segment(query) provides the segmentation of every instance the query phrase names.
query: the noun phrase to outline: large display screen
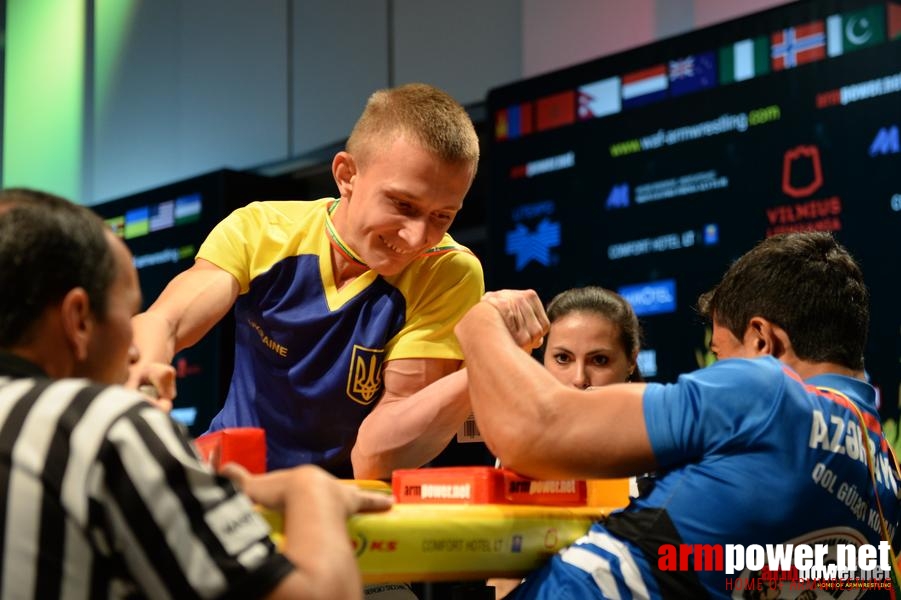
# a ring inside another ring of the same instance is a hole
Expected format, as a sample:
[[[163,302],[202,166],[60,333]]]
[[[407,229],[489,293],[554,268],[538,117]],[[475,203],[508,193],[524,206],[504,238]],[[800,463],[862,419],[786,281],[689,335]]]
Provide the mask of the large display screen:
[[[632,303],[642,322],[645,340],[639,363],[650,380],[671,381],[679,374],[710,363],[709,334],[694,310],[698,295],[715,284],[731,262],[763,238],[781,232],[808,229],[832,231],[860,261],[872,293],[872,325],[866,359],[869,376],[878,389],[884,418],[897,416],[901,378],[901,188],[901,2],[871,1],[817,1],[798,2],[490,91],[487,106],[495,127],[487,150],[490,172],[490,252],[485,261],[488,288],[535,288],[545,301],[568,287],[593,284],[616,289]]]
[[[92,206],[123,239],[133,254],[140,281],[145,309],[156,300],[171,279],[192,265],[198,249],[214,225],[233,210],[253,200],[287,198],[293,194],[293,185],[288,181],[224,169]],[[183,423],[193,435],[203,434],[224,401],[233,368],[234,321],[230,313],[196,344],[177,353],[173,360],[177,378],[177,395],[172,412],[172,417]]]

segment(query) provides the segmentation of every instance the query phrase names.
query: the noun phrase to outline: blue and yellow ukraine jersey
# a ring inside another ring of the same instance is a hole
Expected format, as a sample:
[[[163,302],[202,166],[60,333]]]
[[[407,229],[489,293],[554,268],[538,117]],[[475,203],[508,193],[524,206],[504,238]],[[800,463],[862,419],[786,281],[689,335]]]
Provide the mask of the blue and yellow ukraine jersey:
[[[267,438],[267,461],[269,470],[309,463],[319,464],[339,477],[351,477],[350,455],[359,426],[383,393],[382,367],[387,360],[410,358],[463,359],[452,329],[458,320],[480,298],[484,290],[482,268],[477,258],[448,235],[399,274],[385,278],[369,270],[338,291],[333,277],[330,240],[326,232],[329,208],[336,200],[328,198],[315,201],[285,201],[255,202],[235,211],[214,228],[197,255],[232,274],[240,284],[240,294],[235,305],[235,367],[225,405],[211,423],[210,430],[243,426],[263,427]]]

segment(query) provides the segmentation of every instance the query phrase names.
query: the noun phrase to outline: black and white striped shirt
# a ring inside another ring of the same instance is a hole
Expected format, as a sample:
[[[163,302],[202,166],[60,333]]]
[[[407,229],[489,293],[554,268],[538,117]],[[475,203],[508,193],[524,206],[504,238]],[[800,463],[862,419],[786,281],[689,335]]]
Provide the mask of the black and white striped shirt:
[[[100,386],[81,379],[49,380],[34,366],[4,352],[0,356],[0,599],[196,598],[225,597],[248,598],[266,595],[292,570],[292,565],[274,549],[266,523],[253,510],[249,499],[201,463],[181,427],[134,392],[118,386]]]

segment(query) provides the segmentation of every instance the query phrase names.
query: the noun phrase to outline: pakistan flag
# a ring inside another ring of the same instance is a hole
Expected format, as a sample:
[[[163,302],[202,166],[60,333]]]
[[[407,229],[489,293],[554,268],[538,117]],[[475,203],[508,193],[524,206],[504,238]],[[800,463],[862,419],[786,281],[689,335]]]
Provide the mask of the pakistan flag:
[[[833,15],[827,18],[827,56],[834,57],[861,48],[874,45],[885,41],[885,23],[883,11],[883,6],[879,4],[857,11]]]

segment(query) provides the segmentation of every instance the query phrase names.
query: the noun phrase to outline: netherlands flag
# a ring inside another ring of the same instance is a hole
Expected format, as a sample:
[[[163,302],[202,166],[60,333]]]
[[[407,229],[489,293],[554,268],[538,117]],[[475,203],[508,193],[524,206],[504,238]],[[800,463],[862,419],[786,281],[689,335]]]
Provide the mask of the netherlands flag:
[[[622,103],[624,108],[631,108],[662,100],[666,95],[668,80],[666,65],[662,64],[626,74],[622,78]]]

